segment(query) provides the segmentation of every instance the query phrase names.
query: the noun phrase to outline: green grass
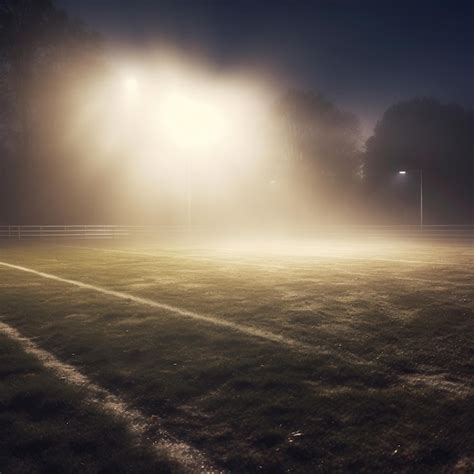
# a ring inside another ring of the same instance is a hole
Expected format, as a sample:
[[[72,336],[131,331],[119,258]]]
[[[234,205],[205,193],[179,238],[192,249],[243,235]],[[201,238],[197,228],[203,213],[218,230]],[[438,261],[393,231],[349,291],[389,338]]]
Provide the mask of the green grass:
[[[48,371],[33,357],[25,354],[17,344],[0,335],[0,433],[0,472],[5,473],[78,473],[113,472],[120,473],[143,472],[172,472],[174,466],[164,460],[160,461],[146,449],[138,448],[125,427],[121,423],[106,416],[89,404],[82,389],[68,385]]]
[[[49,351],[150,416],[159,414],[167,430],[205,452],[217,465],[235,472],[333,472],[337,471],[404,472],[451,472],[454,468],[471,470],[474,453],[470,430],[474,423],[472,375],[474,327],[472,297],[472,256],[468,246],[386,246],[371,254],[360,248],[351,252],[341,248],[341,256],[360,256],[360,260],[338,258],[313,251],[299,255],[187,250],[132,247],[133,252],[154,253],[158,256],[105,252],[38,244],[5,246],[0,249],[0,261],[22,265],[52,274],[124,292],[279,334],[316,348],[308,353],[213,325],[6,268],[0,266],[0,318]],[[92,431],[93,444],[87,459],[100,467],[106,447],[101,444],[102,437]],[[58,386],[54,396],[68,401],[72,388],[46,374]],[[142,472],[136,453],[125,450],[123,455]],[[111,421],[104,418],[93,425],[109,432]],[[18,417],[14,410],[6,409],[11,423]],[[13,453],[22,436],[6,448]],[[391,261],[399,259],[426,262],[415,264]],[[14,362],[2,360],[0,368],[14,366]],[[69,409],[81,413],[79,401]],[[31,466],[41,461],[34,456]]]

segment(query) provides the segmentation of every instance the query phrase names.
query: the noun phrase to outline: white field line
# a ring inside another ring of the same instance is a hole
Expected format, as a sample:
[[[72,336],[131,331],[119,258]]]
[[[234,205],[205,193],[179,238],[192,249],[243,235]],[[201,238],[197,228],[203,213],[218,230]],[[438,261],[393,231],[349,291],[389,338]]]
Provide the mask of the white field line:
[[[176,315],[193,319],[214,325],[223,327],[253,337],[287,346],[295,350],[299,350],[305,352],[312,352],[317,351],[318,355],[324,352],[320,347],[306,344],[296,340],[268,331],[236,323],[210,315],[199,313],[156,301],[146,298],[137,296],[127,293],[108,289],[75,280],[67,279],[47,273],[42,272],[26,267],[12,264],[0,261],[0,265],[8,268],[25,272],[48,279],[75,286],[84,289],[90,290],[118,298],[155,308],[161,309]]]
[[[271,264],[264,264],[252,262],[246,262],[231,260],[225,258],[216,258],[204,257],[193,255],[187,255],[170,253],[168,252],[154,253],[143,251],[134,251],[128,250],[91,247],[83,246],[63,245],[60,247],[99,251],[111,253],[120,253],[141,256],[148,256],[156,258],[164,257],[171,258],[177,258],[189,260],[203,261],[215,263],[230,264],[235,265],[264,267],[279,269],[284,269],[285,265]]]
[[[416,282],[429,283],[438,285],[465,286],[469,287],[474,286],[474,283],[470,283],[456,282],[444,280],[437,280],[406,276],[397,275],[385,272],[382,274],[376,271],[367,272],[354,271],[339,267],[346,264],[333,262],[327,263],[315,260],[303,266],[299,265],[288,265],[281,267],[290,270],[311,270],[314,265],[323,265],[328,269],[333,271],[351,275],[376,278],[391,279]],[[392,262],[405,263],[423,264],[427,262],[409,260],[377,259],[358,257],[349,257],[333,255],[317,255],[314,257],[335,258],[366,261],[371,260]],[[467,264],[460,264],[448,263],[447,265],[461,266]],[[267,264],[261,264],[255,263],[255,265],[265,268]],[[442,263],[438,262],[430,262],[436,264],[443,265]],[[300,280],[301,278],[295,278]]]
[[[474,391],[472,387],[465,382],[460,380],[450,380],[447,374],[426,374],[416,373],[414,374],[403,375],[399,378],[407,384],[416,387],[421,387],[424,389],[428,388],[432,390],[439,390],[457,398],[463,398],[465,399],[474,395]]]
[[[57,376],[68,383],[86,389],[86,402],[98,408],[101,412],[114,417],[125,423],[139,445],[151,445],[157,457],[164,457],[181,465],[184,471],[192,473],[198,472],[203,473],[215,473],[222,472],[214,467],[199,451],[183,442],[176,440],[160,427],[153,416],[153,422],[139,411],[128,406],[126,402],[91,380],[72,366],[62,362],[49,352],[40,348],[30,339],[21,335],[16,329],[0,321],[0,333],[19,344],[24,351],[39,360],[45,368],[49,369]],[[154,436],[158,437],[156,441],[149,440]]]
[[[456,267],[461,266],[467,266],[471,264],[466,263],[444,262],[423,260],[395,259],[397,258],[365,257],[346,256],[342,255],[332,254],[323,255],[316,255],[316,257],[329,258],[335,258],[352,260],[363,261],[375,261],[395,263],[405,263],[410,264],[429,265],[452,266]]]
[[[332,263],[330,269],[342,273],[350,275],[377,278],[380,280],[386,281],[390,279],[405,281],[410,281],[424,283],[428,283],[436,285],[444,286],[448,285],[462,287],[470,287],[474,286],[474,283],[452,282],[453,281],[439,280],[427,279],[416,277],[402,276],[391,273],[362,272],[349,270],[346,268],[332,268],[333,265],[339,266],[344,265],[339,263]],[[305,267],[300,267],[299,270],[311,270],[310,265]],[[308,280],[308,278],[304,278],[304,280]]]
[[[455,266],[462,266],[471,265],[468,263],[444,262],[428,260],[422,260],[402,259],[382,257],[373,257],[342,255],[339,253],[316,253],[311,255],[305,256],[305,258],[332,258],[353,260],[362,261],[375,261],[399,263],[419,264],[430,265]],[[238,252],[238,249],[226,248],[222,248],[221,250],[228,253]],[[263,252],[272,257],[278,256],[276,254],[269,252]],[[297,254],[293,255],[291,253],[287,254],[284,254],[285,257],[300,256]],[[335,252],[339,250],[336,248],[331,248]]]
[[[389,278],[403,281],[407,281],[436,284],[437,285],[444,285],[466,287],[470,287],[474,285],[473,283],[452,282],[453,281],[425,279],[416,277],[403,276],[384,273],[383,275],[367,272],[358,272],[340,268],[334,268],[334,265],[339,266],[343,264],[337,263],[332,263],[330,269],[337,272],[358,276],[388,279]],[[159,258],[163,255],[172,258],[192,259],[209,261],[215,263],[223,261],[220,257],[214,258],[205,258],[183,255],[175,255],[151,253],[151,252],[132,251],[120,249],[100,248],[93,247],[63,246],[69,248],[76,248],[84,250],[102,251],[108,253],[118,253]],[[282,265],[262,264],[254,262],[250,263],[241,262],[228,259],[224,261],[229,264],[250,265],[265,269],[269,267],[273,268],[276,267],[287,270],[310,270],[312,265],[322,264],[317,261],[304,266]],[[424,263],[419,261],[413,261],[395,260],[397,262]],[[355,257],[353,259],[362,260],[373,260]],[[336,257],[339,258],[353,258],[349,257]],[[326,258],[333,258],[328,256]],[[324,263],[322,265],[329,265]],[[299,280],[302,278],[296,278]]]
[[[68,245],[62,245],[62,247],[89,250],[120,253],[136,255],[149,256],[157,258],[162,256],[176,258],[181,258],[215,262],[226,262],[239,265],[247,265],[261,267],[268,267],[284,269],[289,265],[270,263],[246,262],[238,261],[232,258],[230,259],[225,257],[217,256],[212,258],[203,256],[178,254],[171,252],[155,252],[137,251],[96,247]],[[462,266],[471,265],[468,263],[442,262],[436,261],[416,260],[374,257],[361,257],[342,255],[335,253],[327,253],[323,254],[313,254],[304,258],[320,258],[327,259],[332,258],[353,260],[362,261],[376,261],[400,263],[452,266]],[[221,248],[220,250],[226,254],[235,253],[237,250],[230,248]],[[267,253],[270,257],[278,257],[278,255]],[[292,257],[291,253],[283,256],[286,257]],[[252,253],[246,255],[252,257]],[[337,249],[332,250],[337,251]]]

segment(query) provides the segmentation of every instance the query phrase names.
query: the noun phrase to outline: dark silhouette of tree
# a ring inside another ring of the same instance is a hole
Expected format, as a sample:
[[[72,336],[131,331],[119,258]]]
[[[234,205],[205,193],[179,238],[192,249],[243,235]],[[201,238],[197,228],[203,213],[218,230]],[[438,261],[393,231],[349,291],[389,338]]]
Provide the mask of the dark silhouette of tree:
[[[338,206],[342,208],[347,205],[346,199],[355,184],[357,171],[360,167],[360,137],[358,120],[356,116],[339,108],[321,95],[295,90],[291,90],[280,99],[276,106],[276,115],[279,119],[278,136],[285,144],[279,159],[275,165],[280,178],[287,181],[294,192],[289,195],[299,195],[299,205],[306,208],[309,213],[306,218],[313,216],[319,220],[323,219],[321,210],[326,209],[329,203],[334,211]]]
[[[296,163],[306,163],[314,166],[317,173],[325,179],[338,184],[352,178],[358,169],[358,151],[359,129],[358,121],[355,115],[339,109],[331,102],[322,96],[306,92],[293,90],[287,93],[279,102],[277,108],[278,114],[282,119],[282,128],[287,141],[286,160]]]
[[[473,211],[474,111],[453,104],[445,105],[434,99],[422,98],[399,103],[390,107],[376,127],[373,136],[367,141],[364,168],[365,179],[371,199],[379,201],[386,209],[391,211],[394,218],[400,218],[402,209],[412,208],[412,213],[407,217],[411,223],[417,211],[419,186],[417,170],[423,170],[425,223],[459,223],[472,221]],[[397,175],[398,170],[409,170],[406,176]]]
[[[91,59],[100,47],[100,38],[79,22],[71,19],[66,13],[57,8],[52,0],[0,0],[0,102],[2,106],[0,125],[2,156],[0,166],[0,185],[3,191],[4,220],[29,218],[32,202],[27,202],[30,195],[37,202],[42,190],[51,188],[51,160],[58,159],[58,150],[53,150],[51,144],[56,144],[61,134],[61,115],[67,95],[65,90],[71,83],[70,79],[79,73]],[[62,176],[56,162],[55,171],[56,177]]]

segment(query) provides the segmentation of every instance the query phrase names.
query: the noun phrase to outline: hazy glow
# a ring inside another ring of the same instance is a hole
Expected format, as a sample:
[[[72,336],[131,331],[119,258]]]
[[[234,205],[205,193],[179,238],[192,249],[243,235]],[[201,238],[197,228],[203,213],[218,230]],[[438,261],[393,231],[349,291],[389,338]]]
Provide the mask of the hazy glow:
[[[134,76],[128,76],[123,79],[123,84],[125,92],[127,96],[133,96],[137,95],[139,86],[138,81]]]
[[[181,222],[187,186],[192,187],[193,203],[197,209],[199,198],[203,203],[201,207],[210,215],[243,202],[237,195],[242,193],[249,203],[253,196],[248,184],[261,172],[262,180],[267,186],[274,177],[263,172],[265,159],[275,155],[275,150],[282,149],[272,128],[272,106],[278,95],[268,84],[260,82],[250,75],[236,71],[226,73],[218,72],[204,63],[177,54],[161,53],[141,58],[117,57],[99,77],[77,83],[77,101],[74,109],[68,146],[75,147],[84,163],[84,167],[91,175],[113,173],[113,205],[122,213],[121,206],[142,211],[147,207],[153,214],[168,207],[168,215],[177,217],[176,223]]]
[[[405,170],[401,170],[400,169],[399,174],[404,175],[406,174],[406,171]]]
[[[65,137],[68,152],[71,148],[79,158],[81,172],[88,174],[90,181],[101,187],[113,221],[129,222],[132,215],[140,223],[163,222],[181,224],[186,222],[191,199],[194,224],[244,222],[250,227],[273,223],[281,227],[314,219],[332,219],[338,199],[324,200],[325,175],[316,171],[318,160],[314,160],[314,167],[300,174],[298,145],[293,142],[294,134],[287,120],[275,106],[283,91],[249,71],[216,71],[215,67],[186,55],[162,52],[139,57],[116,56],[96,77],[78,79],[76,86],[76,102],[67,112],[72,115],[70,133]]]
[[[163,130],[171,141],[176,147],[185,149],[187,152],[196,154],[213,145],[218,146],[225,138],[229,138],[230,132],[226,137],[226,133],[231,131],[231,123],[223,117],[226,113],[226,104],[221,104],[212,98],[194,94],[190,91],[170,89],[164,92],[158,117]]]

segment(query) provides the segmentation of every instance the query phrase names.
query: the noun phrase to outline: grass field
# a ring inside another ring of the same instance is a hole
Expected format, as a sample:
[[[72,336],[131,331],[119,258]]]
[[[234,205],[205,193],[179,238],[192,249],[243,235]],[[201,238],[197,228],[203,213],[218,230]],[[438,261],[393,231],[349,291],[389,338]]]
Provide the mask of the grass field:
[[[0,243],[0,402],[0,472],[136,472],[195,471],[198,464],[205,471],[258,472],[474,472],[474,389],[473,248],[468,244],[369,242],[263,247],[175,247],[85,240],[67,243]],[[85,377],[80,384],[69,379],[68,371],[44,362],[49,356]],[[127,406],[116,413],[102,401],[112,395]],[[136,419],[128,413],[139,413],[143,427],[136,431]],[[44,361],[38,351],[47,351]]]

